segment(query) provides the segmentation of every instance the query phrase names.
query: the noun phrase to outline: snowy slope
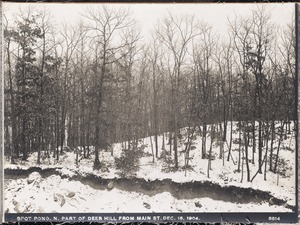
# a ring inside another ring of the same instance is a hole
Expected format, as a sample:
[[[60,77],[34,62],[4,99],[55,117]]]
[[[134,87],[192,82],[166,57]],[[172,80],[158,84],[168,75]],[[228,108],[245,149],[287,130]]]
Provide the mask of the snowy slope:
[[[210,181],[224,186],[233,185],[239,187],[247,187],[270,192],[273,196],[287,201],[288,204],[295,205],[295,139],[292,133],[283,140],[278,156],[286,162],[285,170],[285,175],[277,174],[267,171],[267,179],[265,182],[263,174],[258,174],[252,182],[246,182],[246,164],[241,165],[241,169],[244,171],[243,180],[241,183],[242,172],[237,172],[238,151],[233,149],[238,149],[238,144],[233,144],[232,149],[233,160],[230,161],[219,159],[219,147],[214,143],[212,150],[212,154],[216,157],[211,162],[210,178],[207,174],[208,159],[201,159],[201,152],[202,140],[200,135],[198,134],[193,142],[195,147],[190,153],[191,160],[189,162],[192,169],[188,170],[185,175],[184,162],[184,155],[183,151],[185,147],[184,143],[186,138],[186,129],[181,129],[183,136],[179,146],[179,167],[178,171],[173,170],[167,171],[166,166],[163,159],[155,159],[153,164],[152,159],[151,138],[154,144],[154,137],[147,137],[141,141],[145,147],[145,152],[144,156],[140,158],[140,168],[135,175],[135,177],[150,180],[158,180],[170,179],[176,182],[182,183],[194,181]],[[201,198],[204,206],[200,208],[195,206],[196,199],[185,204],[183,200],[175,199],[167,193],[162,193],[151,198],[148,196],[137,196],[133,193],[125,193],[120,190],[105,191],[93,190],[88,190],[92,187],[81,186],[84,184],[74,184],[75,181],[67,181],[63,180],[58,180],[63,187],[68,184],[71,187],[76,186],[84,191],[77,190],[73,190],[86,200],[87,208],[94,197],[95,205],[98,198],[106,202],[105,203],[110,210],[125,210],[121,199],[125,198],[123,202],[138,201],[137,205],[141,205],[142,201],[149,202],[155,205],[154,201],[158,200],[158,205],[154,208],[164,211],[168,211],[177,210],[175,204],[182,205],[184,211],[212,211],[236,211],[284,211],[283,207],[269,206],[266,202],[261,205],[253,204],[244,204],[240,206],[233,203],[225,203],[219,204],[216,200]],[[120,156],[122,149],[122,143],[115,143],[113,146],[113,157],[109,151],[100,151],[100,160],[103,166],[101,170],[93,170],[93,159],[81,159],[78,165],[75,164],[76,156],[74,152],[68,152],[60,158],[59,163],[52,159],[47,159],[38,167],[45,168],[60,168],[59,171],[71,177],[74,173],[74,171],[79,172],[83,177],[87,174],[93,174],[105,178],[112,178],[119,177],[118,172],[115,168],[114,159]],[[18,165],[11,165],[6,161],[5,167],[13,169],[16,168],[21,168],[25,169],[36,165],[36,154],[32,154],[28,162],[22,162]],[[249,163],[250,167],[251,179],[257,170],[257,162],[255,164]],[[115,206],[113,202],[109,203],[113,198],[109,197],[112,192],[115,196],[119,196],[120,201]],[[160,206],[159,201],[162,195],[166,198],[166,206]],[[84,200],[76,198],[81,208],[77,210],[84,210]],[[57,184],[56,178],[47,178],[44,182]],[[14,182],[26,182],[21,180],[17,181],[7,181],[9,187],[16,185]],[[210,137],[208,134],[206,144],[208,150],[210,146]],[[162,134],[158,139],[161,154],[162,138]],[[228,145],[225,144],[224,148],[226,159],[228,152]],[[39,196],[48,195],[52,193],[45,193],[39,189]],[[129,209],[134,211],[143,210],[149,210],[139,206],[138,209]],[[238,131],[233,134],[233,139],[238,139]],[[227,140],[229,140],[230,124],[228,124]],[[74,210],[71,206],[65,206],[64,210]],[[167,151],[169,151],[169,145],[165,145]],[[253,156],[250,148],[249,156]],[[277,140],[273,145],[277,147]],[[236,127],[234,122],[233,126],[235,131]],[[170,158],[173,159],[173,152]],[[9,190],[7,194],[12,194]],[[169,142],[166,138],[165,143]],[[256,152],[256,161],[258,156]],[[91,196],[87,193],[93,193]]]

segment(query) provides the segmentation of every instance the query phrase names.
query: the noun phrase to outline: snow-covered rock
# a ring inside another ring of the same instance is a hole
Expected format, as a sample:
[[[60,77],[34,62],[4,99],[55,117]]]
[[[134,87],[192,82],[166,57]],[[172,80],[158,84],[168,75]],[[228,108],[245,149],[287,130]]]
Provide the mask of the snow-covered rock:
[[[152,208],[151,207],[151,205],[149,203],[143,202],[143,206],[148,209]]]
[[[20,203],[15,201],[13,202],[14,206],[14,211],[18,213],[22,213],[21,212],[19,208],[20,207]]]
[[[57,175],[52,175],[47,178],[47,179],[50,185],[52,186],[56,184],[56,185],[60,183],[61,181],[61,177]]]
[[[14,211],[18,213],[27,213],[32,211],[33,210],[34,210],[31,204],[27,202],[28,203],[23,203],[22,201],[18,202],[20,201],[15,201],[13,202],[14,206]]]
[[[71,192],[73,191],[67,193],[67,197],[71,198],[75,196],[75,192]]]
[[[59,203],[61,207],[65,204],[66,200],[65,200],[64,196],[58,193],[54,193],[53,196],[53,198],[55,202],[59,202]]]
[[[32,172],[27,179],[27,183],[30,184],[34,182],[34,181],[38,183],[40,183],[41,179],[42,179],[41,175],[37,172]]]

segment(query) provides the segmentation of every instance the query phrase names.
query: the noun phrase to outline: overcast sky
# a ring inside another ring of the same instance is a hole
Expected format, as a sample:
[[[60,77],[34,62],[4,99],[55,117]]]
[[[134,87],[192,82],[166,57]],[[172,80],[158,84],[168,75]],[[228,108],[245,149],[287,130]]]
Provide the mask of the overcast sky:
[[[228,19],[232,19],[236,16],[242,16],[249,15],[251,10],[257,6],[253,3],[249,4],[243,3],[235,3],[231,4],[225,3],[215,3],[205,4],[201,3],[191,4],[182,4],[172,3],[168,4],[156,3],[139,4],[135,3],[131,4],[127,3],[121,4],[107,4],[115,7],[124,6],[129,7],[133,14],[133,16],[140,25],[142,34],[145,37],[149,36],[158,19],[162,18],[169,12],[180,15],[181,14],[194,14],[199,19],[208,23],[213,27],[214,31],[222,35],[226,35]],[[71,23],[75,23],[79,21],[84,10],[89,3],[80,4],[78,3],[74,4],[66,3],[13,3],[3,2],[4,13],[10,18],[12,14],[18,13],[19,8],[25,8],[29,5],[39,8],[44,8],[49,10],[59,24],[60,21],[65,21]],[[284,26],[293,19],[295,5],[291,3],[267,3],[267,8],[271,13],[272,17],[272,21],[280,26]]]

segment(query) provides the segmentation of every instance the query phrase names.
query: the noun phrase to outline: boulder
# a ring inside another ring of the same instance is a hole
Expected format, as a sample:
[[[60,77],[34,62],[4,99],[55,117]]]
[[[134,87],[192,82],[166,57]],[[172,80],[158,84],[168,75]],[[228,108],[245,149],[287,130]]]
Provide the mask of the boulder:
[[[114,182],[112,181],[107,184],[107,189],[111,190],[112,189],[114,188]]]
[[[192,150],[196,149],[196,146],[191,146],[190,150],[191,149]]]
[[[268,202],[269,202],[269,205],[274,205],[274,199],[275,198],[271,197]]]
[[[21,213],[20,208],[19,210],[20,204],[18,201],[16,204],[13,205],[15,205],[14,210],[16,213]]]
[[[56,186],[52,184],[59,184],[61,181],[61,177],[58,175],[52,175],[48,177],[47,180],[51,186]]]
[[[27,179],[27,183],[30,184],[34,182],[34,181],[39,183],[40,182],[42,178],[40,174],[37,172],[32,172]]]
[[[143,206],[148,209],[152,208],[151,207],[151,205],[145,202],[143,202]]]
[[[64,196],[58,193],[54,193],[53,197],[55,202],[59,202],[59,203],[61,207],[65,204],[65,200]]]
[[[75,196],[75,192],[70,191],[72,192],[67,193],[67,197],[71,198]]]
[[[31,203],[30,205],[27,201],[26,203],[24,202],[20,203],[22,202],[19,202],[15,201],[14,203],[13,201],[14,207],[14,211],[18,213],[27,213],[31,211],[32,210]]]

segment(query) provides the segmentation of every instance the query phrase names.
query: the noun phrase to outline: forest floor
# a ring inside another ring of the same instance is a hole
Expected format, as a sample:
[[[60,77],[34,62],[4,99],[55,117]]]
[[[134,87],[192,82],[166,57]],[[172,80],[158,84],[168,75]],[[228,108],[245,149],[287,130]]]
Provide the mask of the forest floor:
[[[100,151],[101,170],[93,170],[93,158],[87,159],[80,157],[77,165],[75,151],[63,153],[59,161],[52,159],[44,158],[40,165],[35,164],[37,155],[33,152],[27,161],[20,162],[16,165],[10,164],[8,160],[5,161],[5,206],[6,212],[152,212],[279,212],[292,211],[295,204],[295,139],[293,132],[287,135],[280,146],[279,153],[279,174],[268,171],[264,181],[264,174],[258,174],[252,182],[247,182],[246,165],[241,163],[240,172],[237,171],[238,165],[238,141],[233,141],[232,149],[232,157],[230,161],[219,159],[219,147],[215,142],[211,151],[215,158],[211,162],[211,169],[207,175],[208,160],[201,158],[202,139],[199,133],[193,142],[194,147],[190,152],[189,168],[185,172],[184,159],[184,152],[187,135],[186,129],[181,130],[182,137],[180,141],[178,154],[179,164],[178,170],[174,170],[164,158],[153,160],[151,142],[153,147],[154,137],[148,137],[141,141],[143,153],[139,161],[141,167],[131,176],[123,179],[115,166],[115,158],[120,157],[122,150],[122,143],[113,144],[111,151]],[[256,155],[255,164],[249,163],[251,179],[257,171],[257,152]],[[158,139],[160,156],[163,136],[161,134]],[[224,152],[227,159],[228,145],[224,144]],[[210,137],[208,136],[206,144],[208,150],[210,146]],[[233,140],[239,138],[236,130],[233,134]],[[278,146],[277,139],[273,145]],[[250,150],[249,155],[251,160],[252,153]],[[230,138],[228,129],[227,140]],[[167,143],[167,138],[165,134],[165,143]],[[169,150],[169,144],[165,148]],[[275,146],[273,152],[277,151]]]

